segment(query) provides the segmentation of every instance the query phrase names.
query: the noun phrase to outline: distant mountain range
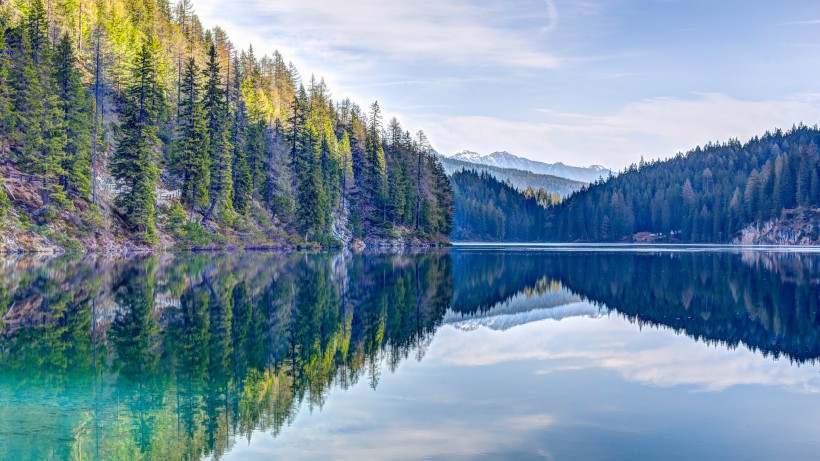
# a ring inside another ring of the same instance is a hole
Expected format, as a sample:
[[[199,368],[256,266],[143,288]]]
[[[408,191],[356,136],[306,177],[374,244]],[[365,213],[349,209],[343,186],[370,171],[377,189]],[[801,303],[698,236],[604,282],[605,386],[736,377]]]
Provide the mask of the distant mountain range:
[[[481,165],[527,171],[535,173],[560,177],[586,183],[593,183],[599,178],[606,178],[611,174],[611,170],[599,165],[594,165],[586,167],[579,167],[566,165],[560,162],[550,164],[519,157],[506,151],[494,152],[488,155],[484,155],[467,150],[446,158]]]
[[[577,191],[587,183],[552,175],[536,173],[528,171],[469,162],[439,155],[439,159],[447,175],[451,176],[455,173],[465,170],[474,170],[478,173],[485,172],[503,182],[509,182],[516,190],[523,191],[530,187],[536,190],[541,189],[551,192],[555,192],[565,197]]]

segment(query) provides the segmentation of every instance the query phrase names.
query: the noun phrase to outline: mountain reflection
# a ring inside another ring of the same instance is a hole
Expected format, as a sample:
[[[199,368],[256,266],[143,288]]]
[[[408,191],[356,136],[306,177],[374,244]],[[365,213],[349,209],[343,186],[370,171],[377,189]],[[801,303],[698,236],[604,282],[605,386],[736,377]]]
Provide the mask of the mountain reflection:
[[[525,293],[533,309],[558,306],[538,299],[546,292],[552,291],[551,301],[561,293],[569,292],[595,305],[603,312],[613,312],[642,325],[667,327],[698,340],[733,348],[741,344],[765,356],[786,357],[795,362],[815,361],[820,355],[820,254],[808,253],[751,251],[745,252],[648,252],[600,251],[576,252],[525,250],[502,252],[478,249],[458,251],[454,256],[455,287],[452,308],[466,318],[482,317]],[[475,291],[481,291],[489,302],[479,302]],[[491,282],[492,286],[481,287],[482,281]]]
[[[277,436],[303,406],[322,408],[330,388],[347,388],[361,381],[376,389],[382,369],[394,371],[403,359],[421,360],[437,329],[444,323],[466,330],[482,327],[504,330],[532,321],[614,313],[639,324],[670,328],[695,339],[733,348],[741,344],[761,353],[802,363],[820,358],[820,255],[758,252],[742,253],[656,253],[454,249],[450,251],[414,254],[158,255],[128,260],[102,257],[3,260],[0,264],[0,459],[184,459],[219,458],[233,447],[237,439],[262,430]]]

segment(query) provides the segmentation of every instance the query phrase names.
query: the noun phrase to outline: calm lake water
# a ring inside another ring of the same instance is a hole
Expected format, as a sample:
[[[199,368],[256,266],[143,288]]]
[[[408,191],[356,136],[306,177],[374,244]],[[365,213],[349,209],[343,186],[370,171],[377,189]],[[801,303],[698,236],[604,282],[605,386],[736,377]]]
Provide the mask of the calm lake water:
[[[475,247],[424,253],[175,255],[159,255],[128,260],[90,257],[0,259],[0,460],[390,459],[631,460],[818,460],[820,451],[820,255],[798,251],[582,247]]]

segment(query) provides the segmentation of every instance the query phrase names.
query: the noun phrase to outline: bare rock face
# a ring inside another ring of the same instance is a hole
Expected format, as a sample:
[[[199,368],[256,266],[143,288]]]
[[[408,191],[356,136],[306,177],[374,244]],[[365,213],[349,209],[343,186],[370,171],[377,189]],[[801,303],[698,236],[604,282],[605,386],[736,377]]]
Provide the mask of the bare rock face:
[[[738,237],[734,239],[734,244],[753,245],[820,245],[820,208],[812,208],[810,209],[800,209],[784,210],[779,218],[775,220],[770,220],[763,223],[750,225],[743,229]]]
[[[346,204],[344,209],[340,211],[334,211],[332,218],[331,229],[331,235],[338,240],[345,246],[349,246],[353,240],[353,235],[348,224],[349,210]]]

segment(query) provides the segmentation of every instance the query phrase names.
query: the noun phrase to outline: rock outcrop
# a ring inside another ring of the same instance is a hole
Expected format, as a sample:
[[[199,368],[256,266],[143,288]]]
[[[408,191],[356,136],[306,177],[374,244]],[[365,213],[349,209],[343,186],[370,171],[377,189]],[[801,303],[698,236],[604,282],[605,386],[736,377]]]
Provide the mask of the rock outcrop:
[[[783,210],[781,217],[775,220],[770,220],[760,224],[755,223],[744,228],[732,243],[746,245],[820,245],[820,208],[800,209]]]

